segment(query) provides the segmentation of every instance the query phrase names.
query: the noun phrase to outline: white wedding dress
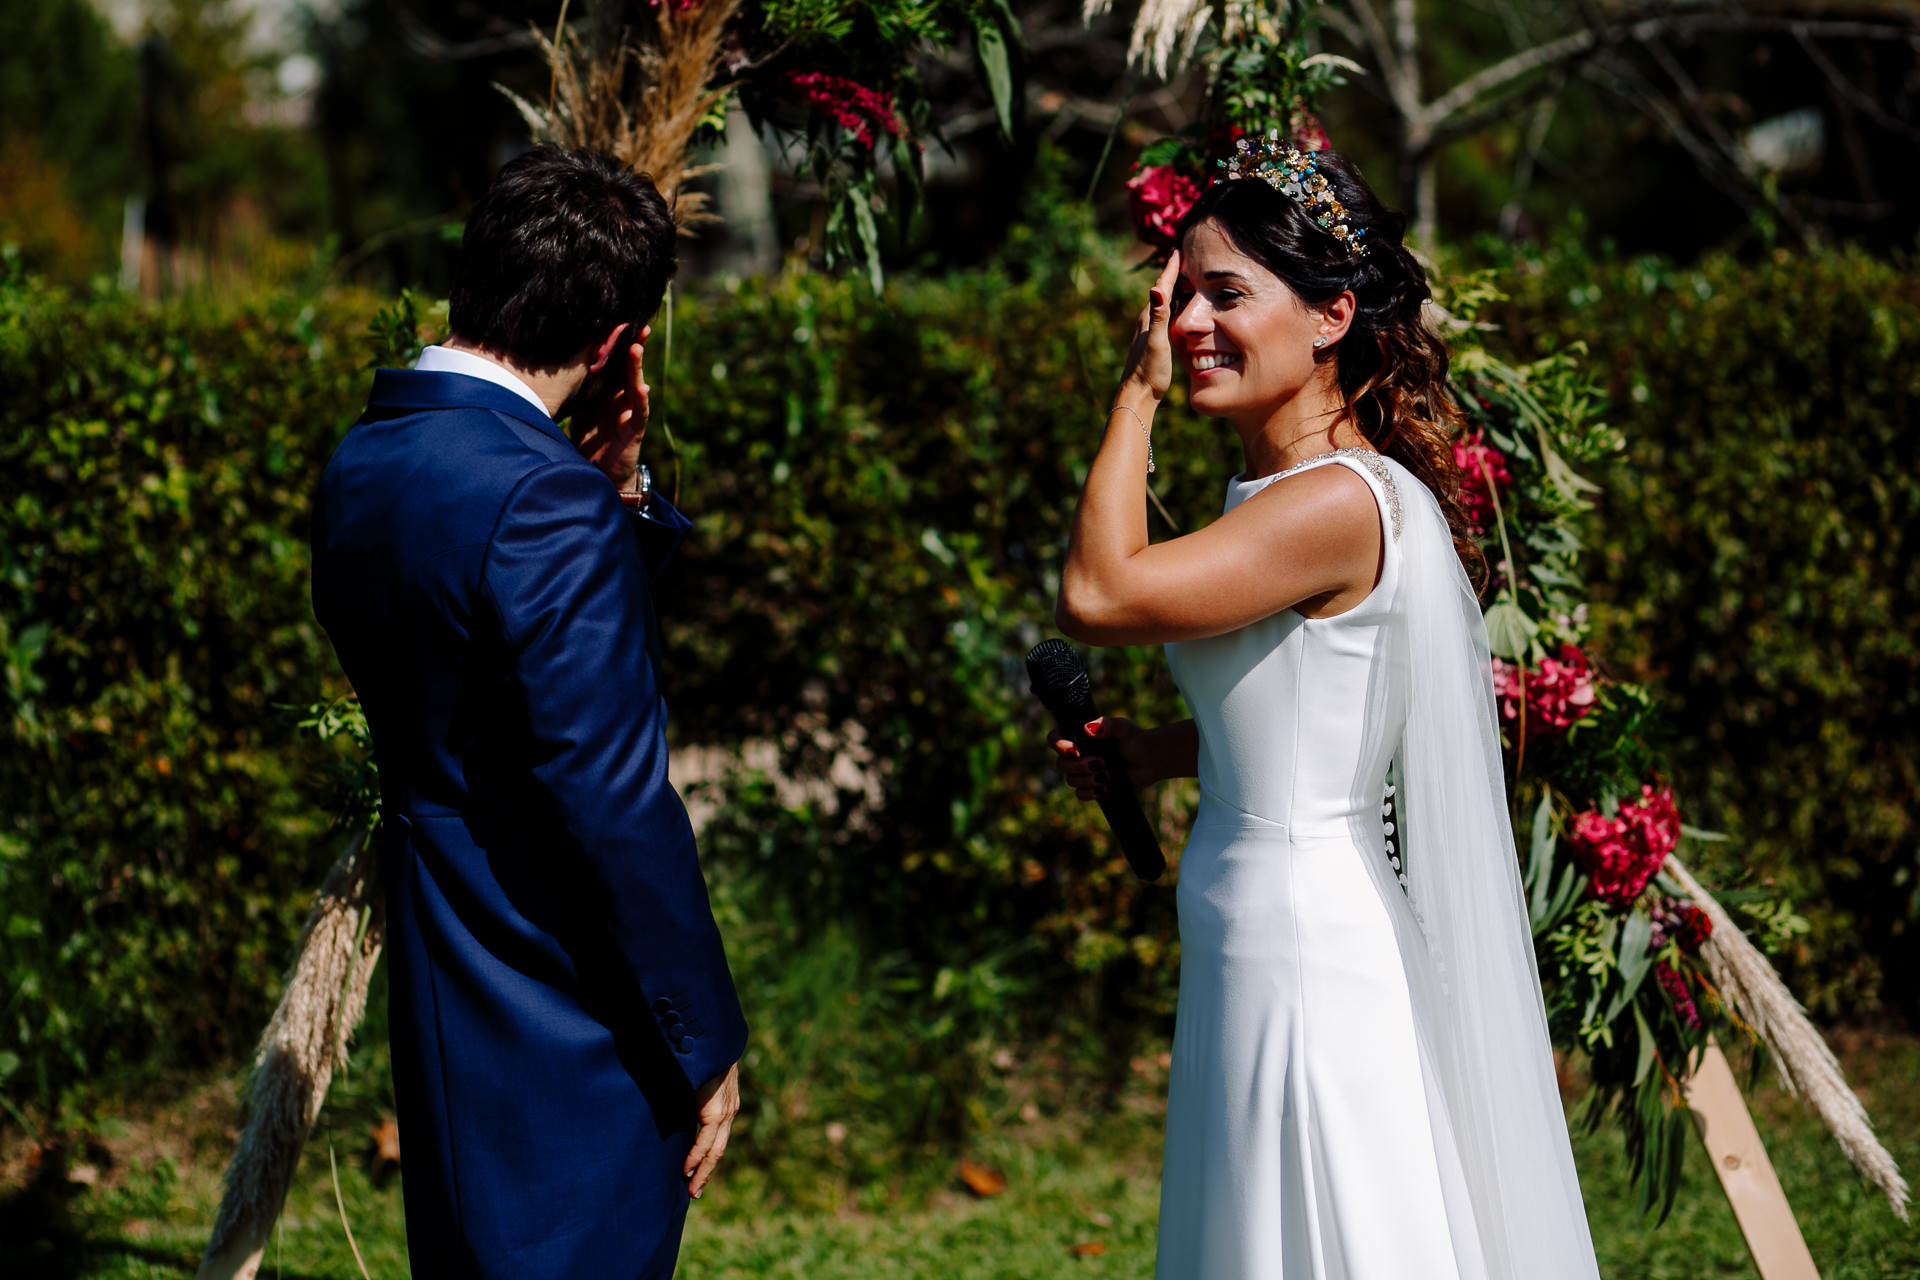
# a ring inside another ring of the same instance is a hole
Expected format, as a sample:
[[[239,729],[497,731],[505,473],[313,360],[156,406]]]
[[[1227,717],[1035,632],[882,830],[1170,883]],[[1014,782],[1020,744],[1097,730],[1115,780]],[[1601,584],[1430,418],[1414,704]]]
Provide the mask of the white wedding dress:
[[[1389,812],[1388,770],[1404,753],[1415,645],[1409,645],[1402,522],[1415,525],[1427,553],[1418,571],[1433,572],[1436,504],[1409,472],[1367,449],[1324,454],[1282,475],[1230,483],[1226,509],[1309,466],[1346,465],[1367,482],[1380,505],[1385,551],[1378,585],[1358,607],[1337,616],[1310,620],[1290,609],[1225,635],[1166,646],[1170,667],[1198,725],[1201,805],[1178,871],[1181,976],[1168,1110],[1156,1275],[1159,1280],[1580,1280],[1596,1275],[1557,1096],[1522,1147],[1532,1168],[1506,1168],[1490,1134],[1456,1133],[1454,1117],[1497,1128],[1477,1110],[1499,1099],[1450,1086],[1449,1071],[1471,1070],[1441,1024],[1454,1015],[1444,960],[1411,900]],[[1544,1019],[1510,1051],[1539,1120],[1539,1065],[1546,1052]],[[1546,1177],[1546,1208],[1495,1202],[1523,1196],[1506,1183]],[[1535,1013],[1540,999],[1529,944],[1523,958]],[[1542,1228],[1511,1221],[1514,1211],[1560,1218]],[[1435,845],[1431,838],[1406,850],[1413,859]]]

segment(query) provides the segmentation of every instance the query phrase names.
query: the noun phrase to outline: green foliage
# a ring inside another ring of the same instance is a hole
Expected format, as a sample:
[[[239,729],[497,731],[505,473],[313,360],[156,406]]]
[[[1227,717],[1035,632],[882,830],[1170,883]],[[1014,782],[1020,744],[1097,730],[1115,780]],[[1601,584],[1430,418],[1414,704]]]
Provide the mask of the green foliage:
[[[1870,1007],[1880,995],[1915,1012],[1911,983],[1881,982],[1920,964],[1920,864],[1916,860],[1920,690],[1920,550],[1913,539],[1920,528],[1920,286],[1907,268],[1847,252],[1747,260],[1717,255],[1685,270],[1647,259],[1596,262],[1564,249],[1505,272],[1515,296],[1495,313],[1506,335],[1530,356],[1586,342],[1606,380],[1627,453],[1597,476],[1602,554],[1589,558],[1600,650],[1623,671],[1657,689],[1672,732],[1670,767],[1695,819],[1732,837],[1699,853],[1716,880],[1767,885],[1799,905],[1812,928],[1788,942],[1788,975],[1798,993],[1821,1013]]]
[[[228,1060],[255,1035],[313,882],[330,857],[324,794],[287,706],[340,686],[306,601],[306,524],[310,483],[362,392],[357,346],[327,336],[354,330],[365,304],[318,308],[289,304],[219,312],[66,294],[18,279],[0,291],[0,464],[9,480],[0,515],[0,718],[8,729],[0,748],[0,885],[6,924],[0,935],[0,1050],[14,1069],[0,1091],[36,1108],[81,1109],[128,1070]]]
[[[1242,18],[1244,25],[1231,40],[1222,40],[1209,58],[1210,120],[1256,134],[1280,127],[1299,128],[1328,91],[1347,83],[1347,74],[1360,69],[1347,59],[1313,52],[1310,36],[1326,21],[1318,6],[1282,4],[1268,10],[1254,5]]]
[[[1044,1033],[1076,1039],[1088,1063],[1126,1062],[1139,1038],[1167,1027],[1178,947],[1169,892],[1133,881],[1095,814],[1055,786],[1018,658],[1047,631],[1066,529],[1140,288],[1068,204],[1023,223],[1012,262],[938,280],[900,280],[877,299],[865,283],[804,275],[680,295],[670,396],[679,456],[650,444],[653,468],[698,524],[661,597],[675,743],[771,753],[692,792],[713,810],[702,840],[758,1039],[746,1070],[768,1102],[747,1119],[775,1190],[802,1199],[808,1168],[851,1190],[887,1175],[889,1153],[981,1127],[1001,1052]],[[38,1109],[81,1106],[117,1065],[230,1059],[256,1032],[308,893],[333,852],[328,795],[355,757],[345,706],[293,710],[343,691],[305,606],[305,494],[364,391],[366,355],[402,362],[434,323],[428,308],[402,297],[364,333],[365,304],[152,309],[52,291],[15,271],[0,290],[12,497],[0,514],[0,688],[11,733],[0,763],[14,805],[0,830],[0,873],[16,936],[0,938],[8,989],[0,1095]],[[1590,1054],[1601,1090],[1642,1122],[1640,1161],[1670,1167],[1670,1084],[1685,1042],[1647,961],[1644,919],[1592,908],[1562,838],[1569,812],[1618,800],[1650,769],[1654,699],[1632,680],[1644,663],[1617,618],[1626,600],[1592,618],[1598,652],[1628,654],[1566,740],[1528,745],[1520,789],[1530,900],[1557,1024]],[[1579,573],[1618,574],[1613,546],[1642,547],[1685,502],[1579,509],[1590,497],[1558,471],[1621,480],[1585,363],[1562,342],[1509,365],[1464,351],[1459,376],[1520,482],[1501,496],[1516,605],[1542,646],[1581,635]],[[1770,866],[1774,890],[1727,894],[1757,937],[1803,949],[1802,985],[1835,950],[1847,909],[1822,900],[1820,847],[1795,845]],[[1157,429],[1158,536],[1210,520],[1239,451],[1227,431],[1183,412],[1177,396]],[[1736,836],[1688,852],[1724,883],[1755,843],[1719,800],[1730,782],[1685,755],[1699,740],[1683,706],[1672,771],[1692,817]],[[1090,654],[1102,706],[1154,724],[1183,715],[1157,649]],[[1480,299],[1512,332],[1549,333],[1566,297],[1506,273],[1515,300]],[[1597,324],[1584,335],[1626,385],[1612,413],[1634,445],[1633,369],[1662,369],[1665,353],[1624,348]],[[1801,478],[1911,503],[1895,469],[1828,471],[1810,455]],[[1905,281],[1845,259],[1869,316],[1904,297]],[[1194,797],[1173,787],[1153,807],[1170,854],[1178,849]],[[1780,335],[1765,310],[1717,317],[1723,333]],[[1767,571],[1779,583],[1806,582],[1811,562],[1778,558]],[[1579,559],[1550,529],[1579,534],[1601,551]],[[1845,634],[1870,659],[1891,638]],[[1814,908],[1810,934],[1779,890]],[[1727,394],[1762,409],[1763,383]],[[1806,635],[1845,670],[1838,640]]]
[[[754,77],[732,86],[749,115],[801,158],[826,195],[825,256],[830,267],[852,264],[862,269],[876,293],[882,288],[883,216],[903,243],[923,196],[925,144],[940,140],[932,122],[933,106],[921,73],[923,54],[972,42],[977,70],[1006,141],[1014,138],[1020,113],[1019,56],[1022,29],[1007,0],[893,0],[855,4],[840,0],[773,0],[746,9],[735,34],[757,57]],[[834,80],[802,95],[792,77],[824,75]],[[847,109],[863,125],[851,129],[834,115]],[[834,105],[796,101],[815,93]],[[874,101],[884,102],[885,120],[874,117]],[[891,169],[891,191],[882,182],[883,169]]]
[[[328,807],[341,830],[371,836],[379,826],[382,803],[369,726],[362,706],[356,696],[348,695],[333,700],[311,704],[297,726],[324,744],[344,737],[345,759],[330,761],[324,771],[333,783]]]

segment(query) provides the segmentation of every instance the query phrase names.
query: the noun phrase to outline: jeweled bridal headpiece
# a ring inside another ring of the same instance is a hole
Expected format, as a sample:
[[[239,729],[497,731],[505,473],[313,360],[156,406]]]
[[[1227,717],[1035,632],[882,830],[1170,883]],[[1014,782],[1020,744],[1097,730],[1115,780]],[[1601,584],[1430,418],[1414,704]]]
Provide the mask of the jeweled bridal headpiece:
[[[1365,229],[1353,226],[1346,207],[1336,198],[1328,178],[1319,171],[1314,155],[1282,142],[1279,130],[1273,129],[1262,140],[1243,137],[1237,141],[1235,154],[1223,161],[1226,179],[1258,179],[1297,202],[1317,225],[1343,243],[1355,258],[1366,256]]]

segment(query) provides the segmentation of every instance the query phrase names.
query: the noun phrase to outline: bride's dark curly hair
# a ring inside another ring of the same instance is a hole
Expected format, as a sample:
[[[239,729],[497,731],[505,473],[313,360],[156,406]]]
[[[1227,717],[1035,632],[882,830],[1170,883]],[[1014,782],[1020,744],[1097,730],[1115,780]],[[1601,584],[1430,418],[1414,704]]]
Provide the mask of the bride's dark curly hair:
[[[1308,307],[1316,307],[1351,289],[1357,304],[1348,333],[1318,358],[1334,361],[1347,416],[1376,450],[1400,462],[1435,494],[1450,526],[1456,551],[1477,588],[1485,585],[1486,559],[1470,533],[1461,498],[1462,477],[1452,446],[1466,421],[1448,386],[1449,353],[1443,341],[1425,322],[1421,307],[1431,294],[1424,269],[1403,245],[1404,217],[1382,205],[1351,162],[1334,151],[1320,151],[1313,158],[1347,212],[1350,227],[1365,230],[1366,255],[1356,258],[1344,243],[1316,224],[1299,203],[1257,179],[1217,180],[1184,215],[1174,238],[1178,245],[1200,224],[1214,222],[1237,249],[1282,279]]]

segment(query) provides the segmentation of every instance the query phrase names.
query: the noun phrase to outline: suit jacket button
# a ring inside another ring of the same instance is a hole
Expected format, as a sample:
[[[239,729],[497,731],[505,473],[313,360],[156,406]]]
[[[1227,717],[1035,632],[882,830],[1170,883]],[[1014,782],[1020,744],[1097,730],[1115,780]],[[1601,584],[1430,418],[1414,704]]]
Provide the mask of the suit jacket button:
[[[663,1025],[671,1032],[683,1025],[683,1019],[677,1011],[670,1010],[662,1015]]]
[[[693,1046],[693,1038],[690,1036],[682,1036],[675,1043],[675,1049],[680,1053],[685,1054],[690,1052]]]
[[[665,997],[661,997],[655,999],[652,1003],[652,1009],[657,1014],[664,1014],[673,1008],[671,1000]]]

